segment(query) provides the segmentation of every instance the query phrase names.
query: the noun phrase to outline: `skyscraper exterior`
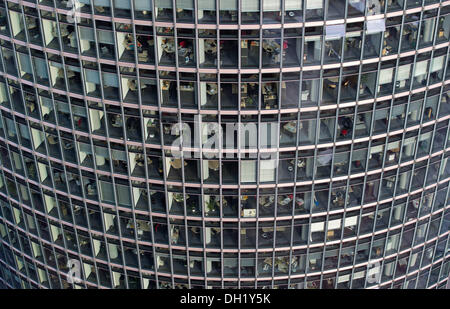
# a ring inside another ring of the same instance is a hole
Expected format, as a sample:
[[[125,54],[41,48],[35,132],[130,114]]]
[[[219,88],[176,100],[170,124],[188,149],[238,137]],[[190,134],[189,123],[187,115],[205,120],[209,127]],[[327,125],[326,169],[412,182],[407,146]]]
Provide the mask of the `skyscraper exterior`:
[[[0,0],[0,288],[296,288],[445,288],[449,280],[450,191],[450,132],[450,0]]]

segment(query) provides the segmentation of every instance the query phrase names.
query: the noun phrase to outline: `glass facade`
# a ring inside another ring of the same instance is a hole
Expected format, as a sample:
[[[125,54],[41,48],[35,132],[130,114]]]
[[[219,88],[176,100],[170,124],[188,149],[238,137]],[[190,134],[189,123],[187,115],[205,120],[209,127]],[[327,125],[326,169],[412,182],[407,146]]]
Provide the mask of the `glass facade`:
[[[450,194],[449,190],[450,122],[450,1],[442,0],[59,0],[0,0],[0,287],[21,288],[369,288],[445,288],[449,276]],[[206,147],[216,131],[227,132],[227,138],[216,139],[214,148]],[[76,263],[81,279],[72,284],[68,274]],[[174,145],[183,151],[177,157]]]

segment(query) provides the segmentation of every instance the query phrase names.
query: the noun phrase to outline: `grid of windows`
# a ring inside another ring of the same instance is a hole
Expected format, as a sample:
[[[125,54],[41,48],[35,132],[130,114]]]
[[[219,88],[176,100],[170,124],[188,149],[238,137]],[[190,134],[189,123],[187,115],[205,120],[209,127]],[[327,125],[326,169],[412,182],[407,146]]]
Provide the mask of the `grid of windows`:
[[[38,0],[0,0],[0,287],[68,288],[69,259],[78,260],[82,280],[73,287],[149,288],[264,287],[291,288],[444,288],[449,274],[450,202],[449,198],[450,114],[450,0],[82,0],[78,1]],[[230,126],[237,130],[216,144],[218,155],[204,146],[213,134],[206,129],[212,124],[228,134]],[[172,145],[182,140],[183,157],[174,156]],[[374,281],[369,279],[375,266],[380,276]]]

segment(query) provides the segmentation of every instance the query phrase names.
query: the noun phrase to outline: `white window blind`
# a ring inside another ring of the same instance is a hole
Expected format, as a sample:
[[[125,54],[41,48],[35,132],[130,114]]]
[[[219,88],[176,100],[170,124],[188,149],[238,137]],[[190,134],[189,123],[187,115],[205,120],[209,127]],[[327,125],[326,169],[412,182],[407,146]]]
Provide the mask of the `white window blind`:
[[[90,144],[89,144],[78,142],[78,147],[80,152],[84,152],[88,154],[92,154],[92,152]]]
[[[315,41],[319,41],[321,40],[321,36],[306,36],[305,39],[306,42]]]
[[[18,56],[21,70],[27,73],[33,74],[30,61],[28,55],[22,54],[23,53],[18,53],[19,57]]]
[[[319,232],[324,231],[324,222],[318,222],[316,223],[312,223],[311,226],[311,232]]]
[[[41,105],[50,109],[51,110],[53,110],[53,107],[52,100],[48,98],[44,97],[40,97],[41,101]],[[64,105],[68,106],[67,104]],[[67,110],[69,110],[68,107]]]
[[[361,12],[364,12],[365,6],[364,7],[365,1],[359,0],[349,0],[349,5]]]
[[[345,25],[343,24],[337,24],[339,25],[335,25],[325,26],[326,34],[326,39],[336,39],[345,36]]]
[[[317,165],[320,166],[324,166],[330,163],[330,162],[332,158],[332,149],[326,149],[326,150],[319,152],[317,158]]]
[[[78,29],[79,35],[81,40],[95,41],[94,33],[92,29],[90,28],[83,27],[79,27]]]
[[[198,10],[216,10],[216,0],[198,0]]]
[[[118,9],[122,9],[127,10],[131,9],[131,7],[130,0],[114,0],[114,7]]]
[[[433,59],[433,61],[431,71],[432,72],[440,71],[444,66],[444,60],[445,56],[441,56]]]
[[[345,219],[345,222],[344,226],[347,227],[352,226],[356,226],[357,222],[357,220],[358,216],[352,216],[354,217],[349,217]]]
[[[344,164],[347,163],[348,159],[348,155],[349,156],[347,152],[343,153],[336,153],[334,157],[334,162],[335,164],[344,163]]]
[[[125,152],[113,149],[111,149],[111,156],[113,160],[118,160],[127,161],[126,153]]]
[[[306,7],[306,9],[322,9],[323,7],[323,0],[307,0]]]
[[[61,63],[55,62],[50,62],[50,65],[57,68],[63,68],[63,65]]]
[[[383,69],[380,71],[379,78],[379,83],[380,85],[385,84],[392,83],[392,79],[393,73],[394,68],[390,68],[388,69]]]
[[[364,150],[357,150],[359,151],[354,151],[352,155],[352,159],[353,161],[360,160],[364,160],[366,157],[366,151]]]
[[[237,1],[235,0],[220,0],[220,10],[237,10],[238,8]],[[164,0],[162,1],[167,1],[165,0]]]
[[[109,156],[108,149],[104,147],[94,146],[95,154],[100,156],[109,158]]]
[[[397,81],[406,80],[410,78],[411,64],[406,64],[408,65],[403,65],[398,67],[397,76]]]
[[[337,219],[335,220],[330,220],[328,223],[328,230],[333,230],[341,228],[341,219]]]
[[[98,30],[97,33],[98,40],[101,44],[102,43],[113,45],[116,43],[114,43],[113,32],[111,31],[106,31]]]
[[[362,35],[361,31],[351,31],[353,32],[349,32],[345,33],[345,37],[347,38],[356,37],[361,37]]]
[[[413,138],[409,138],[404,140],[403,146],[414,144],[415,144],[416,139],[414,136]]]
[[[275,180],[275,178],[276,160],[261,160],[260,163],[260,182],[270,182]]]
[[[176,0],[176,5],[177,9],[181,9],[194,10],[194,1],[192,0]]]
[[[375,120],[383,120],[387,118],[388,114],[388,110],[387,109],[383,109],[381,110],[377,110],[375,116]]]
[[[104,73],[103,71],[102,75],[103,81],[104,86],[107,86],[118,87],[118,79],[116,74]]]
[[[119,205],[123,205],[130,206],[131,204],[131,195],[129,191],[129,187],[120,185],[116,185],[116,189],[118,200]]]
[[[281,4],[280,0],[263,0],[263,11],[280,11],[281,9]]]
[[[86,112],[85,108],[80,106],[72,105],[72,111],[74,115],[76,115],[84,117],[87,115]]]
[[[110,0],[93,0],[95,6],[110,7]]]
[[[367,23],[367,34],[371,34],[376,33],[383,32],[386,30],[385,21],[384,19],[377,19],[373,20],[368,20]]]
[[[303,1],[301,0],[285,0],[285,11],[294,10],[302,10]],[[268,1],[272,1],[270,0],[265,0]]]
[[[100,80],[98,72],[94,70],[91,70],[85,69],[85,78],[87,82],[95,83],[96,84],[100,84]]]
[[[372,146],[370,149],[370,154],[372,154],[379,153],[383,151],[383,145],[378,145],[380,146]]]
[[[67,103],[57,102],[56,103],[56,108],[58,112],[66,113],[70,113],[70,111],[69,107]]]
[[[155,7],[156,9],[161,8],[173,8],[172,1],[164,0],[155,0]]]
[[[241,162],[241,182],[256,182],[256,165],[257,161],[248,160],[244,160],[242,161]]]
[[[416,77],[417,76],[423,75],[427,73],[428,64],[429,60],[425,61],[417,62],[415,68],[415,72],[414,76]]]
[[[388,147],[387,149],[389,150],[394,149],[398,149],[400,147],[400,143],[399,141],[397,142],[390,143],[389,142]]]
[[[419,140],[419,141],[430,140],[431,138],[431,132],[427,132],[429,133],[421,134]]]
[[[45,60],[40,58],[34,57],[33,58],[34,66],[37,74],[39,77],[46,78],[48,77],[47,68]]]
[[[396,234],[390,237],[389,238],[387,242],[386,249],[388,251],[394,249],[396,249],[398,242],[400,234]]]
[[[364,278],[365,274],[365,271],[362,271],[354,273],[353,278],[353,280],[360,279],[360,278]]]
[[[339,276],[338,279],[338,283],[348,282],[350,279],[350,274],[346,274],[348,275]]]
[[[259,0],[244,0],[246,1],[241,1],[241,8],[242,12],[259,12]]]
[[[151,11],[152,9],[152,0],[134,0],[134,6],[135,10],[140,11],[145,11],[143,10]]]
[[[79,72],[82,70],[78,67],[74,66],[66,65],[66,69],[69,70],[73,71],[74,72]]]
[[[30,133],[29,135],[28,127],[21,124],[20,123],[19,129],[22,136],[23,137],[26,139],[30,139]]]

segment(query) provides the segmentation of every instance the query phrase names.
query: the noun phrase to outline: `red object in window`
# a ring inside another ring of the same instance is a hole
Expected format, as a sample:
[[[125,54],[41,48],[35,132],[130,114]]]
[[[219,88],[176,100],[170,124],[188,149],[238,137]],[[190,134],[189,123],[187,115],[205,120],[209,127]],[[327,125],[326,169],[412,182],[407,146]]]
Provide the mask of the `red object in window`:
[[[348,130],[346,129],[342,129],[341,132],[342,135],[346,136],[348,132]]]
[[[179,44],[180,47],[184,48],[186,46],[186,42],[185,41],[181,41]]]
[[[79,118],[79,119],[77,123],[78,127],[81,127],[82,119],[83,118]]]
[[[285,39],[283,42],[283,49],[287,49],[288,45],[288,43]]]

